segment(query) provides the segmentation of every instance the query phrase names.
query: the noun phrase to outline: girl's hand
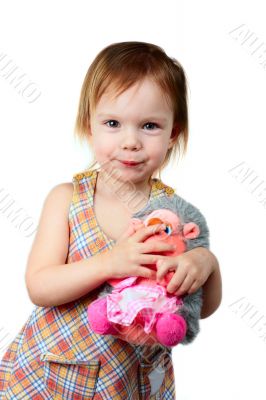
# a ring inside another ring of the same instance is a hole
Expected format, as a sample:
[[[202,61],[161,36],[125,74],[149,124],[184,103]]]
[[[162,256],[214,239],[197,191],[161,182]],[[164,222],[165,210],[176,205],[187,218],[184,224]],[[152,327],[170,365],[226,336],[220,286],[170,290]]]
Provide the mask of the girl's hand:
[[[135,233],[141,228],[145,226],[143,222],[144,221],[142,221],[138,219],[133,218],[132,217],[131,222],[127,230],[120,236],[116,242],[116,244],[120,243],[122,241],[127,238],[131,236]]]
[[[144,224],[138,226],[138,228],[132,235],[132,231],[128,231],[128,234],[122,235],[111,250],[103,254],[106,258],[105,265],[108,270],[106,271],[109,279],[119,279],[131,276],[140,276],[152,279],[156,279],[156,271],[141,265],[154,264],[160,259],[166,258],[166,256],[151,253],[157,252],[170,251],[174,251],[174,246],[170,244],[158,241],[150,241],[145,243],[141,243],[150,236],[165,229],[165,225],[157,224],[146,227]]]
[[[175,272],[166,289],[169,293],[177,295],[190,294],[194,292],[205,283],[209,276],[214,270],[213,258],[212,253],[210,253],[208,249],[202,247],[198,247],[181,254],[175,257],[165,257],[164,259],[157,262],[157,282],[160,283],[160,279],[162,279],[168,271],[175,271]]]

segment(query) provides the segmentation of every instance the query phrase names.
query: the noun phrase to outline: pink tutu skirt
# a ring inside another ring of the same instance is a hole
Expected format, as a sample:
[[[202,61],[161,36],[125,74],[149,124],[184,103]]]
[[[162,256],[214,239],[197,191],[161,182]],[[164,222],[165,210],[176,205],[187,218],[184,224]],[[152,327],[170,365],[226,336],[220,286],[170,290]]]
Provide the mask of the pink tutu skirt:
[[[156,321],[158,314],[166,312],[169,313],[176,313],[183,303],[181,299],[178,296],[167,293],[166,288],[158,284],[150,286],[144,284],[132,285],[127,288],[125,282],[129,283],[137,279],[133,277],[123,281],[125,283],[117,287],[111,293],[107,295],[107,317],[109,321],[126,326],[130,326],[137,316],[141,316],[141,318],[144,322],[144,330],[147,334],[151,332]]]

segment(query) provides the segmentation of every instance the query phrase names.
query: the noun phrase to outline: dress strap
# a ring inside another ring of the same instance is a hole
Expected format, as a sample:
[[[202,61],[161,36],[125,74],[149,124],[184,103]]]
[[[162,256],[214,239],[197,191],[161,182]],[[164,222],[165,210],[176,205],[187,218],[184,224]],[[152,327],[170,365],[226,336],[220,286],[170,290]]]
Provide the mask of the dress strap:
[[[80,200],[80,196],[85,192],[85,186],[87,186],[87,191],[88,189],[93,192],[94,187],[93,184],[92,179],[96,179],[97,170],[86,170],[81,172],[74,174],[72,181],[74,185],[73,201],[77,200],[76,201]],[[152,187],[152,192],[155,196],[162,195],[172,196],[176,192],[172,187],[167,185],[157,178],[153,178]]]
[[[74,174],[73,179],[73,180],[78,181],[79,181],[85,177],[89,177],[93,175],[94,172],[96,172],[96,170],[85,170],[85,171],[77,173]]]
[[[86,171],[76,173],[73,175],[72,182],[74,186],[73,196],[72,198],[72,202],[75,203],[82,201],[82,202],[86,201],[86,202],[90,201],[89,202],[91,206],[93,202],[93,198],[94,185],[92,179],[96,179],[96,175],[97,171],[95,170],[84,170]]]
[[[164,183],[159,179],[158,178],[154,178],[154,186],[158,191],[163,192],[168,196],[169,196],[173,195],[175,191],[172,187],[167,185]]]

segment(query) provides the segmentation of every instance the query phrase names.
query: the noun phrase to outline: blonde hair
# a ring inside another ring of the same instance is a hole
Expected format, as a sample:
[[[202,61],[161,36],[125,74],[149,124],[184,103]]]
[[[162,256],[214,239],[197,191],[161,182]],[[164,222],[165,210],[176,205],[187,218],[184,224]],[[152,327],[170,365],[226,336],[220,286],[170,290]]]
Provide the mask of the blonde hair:
[[[177,153],[182,156],[187,151],[188,132],[187,81],[184,70],[180,63],[174,58],[170,58],[161,47],[150,43],[133,41],[114,43],[102,49],[94,59],[87,72],[82,85],[74,130],[77,137],[81,141],[85,140],[89,143],[88,131],[90,124],[90,116],[104,92],[111,86],[114,87],[115,96],[118,96],[133,85],[147,77],[153,79],[156,84],[160,87],[166,99],[172,107],[174,115],[173,128],[173,146],[167,151],[166,156],[161,166],[151,175],[155,178],[157,171],[161,180],[161,172],[167,165],[172,157],[176,158]],[[90,169],[98,162],[94,159],[93,163],[87,168]]]

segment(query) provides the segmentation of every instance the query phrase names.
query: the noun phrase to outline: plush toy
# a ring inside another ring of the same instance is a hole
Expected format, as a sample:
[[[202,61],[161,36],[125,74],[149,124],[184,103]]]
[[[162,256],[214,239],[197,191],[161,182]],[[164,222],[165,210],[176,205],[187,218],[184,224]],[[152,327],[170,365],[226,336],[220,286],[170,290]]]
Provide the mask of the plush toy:
[[[137,276],[120,279],[110,279],[98,298],[88,306],[88,319],[92,330],[97,333],[110,335],[122,334],[124,339],[135,344],[142,343],[141,331],[153,337],[153,343],[157,342],[164,346],[172,347],[181,342],[185,344],[191,342],[199,331],[199,321],[202,302],[201,289],[191,295],[179,296],[166,292],[166,288],[174,273],[171,271],[166,274],[161,282]],[[156,240],[164,241],[176,245],[176,250],[160,253],[166,256],[177,256],[187,250],[187,242],[199,238],[200,228],[198,224],[193,221],[184,222],[173,206],[155,209],[156,205],[161,207],[162,201],[154,199],[152,205],[153,211],[146,214],[143,220],[139,218],[132,218],[129,229],[132,235],[141,225],[152,225],[165,223],[166,229],[147,238],[146,241]],[[156,263],[148,266],[156,271]]]

